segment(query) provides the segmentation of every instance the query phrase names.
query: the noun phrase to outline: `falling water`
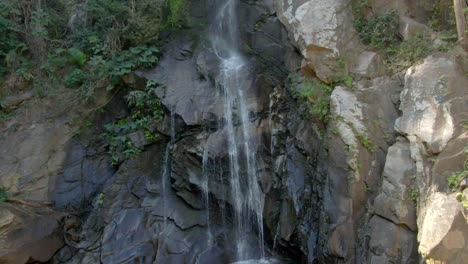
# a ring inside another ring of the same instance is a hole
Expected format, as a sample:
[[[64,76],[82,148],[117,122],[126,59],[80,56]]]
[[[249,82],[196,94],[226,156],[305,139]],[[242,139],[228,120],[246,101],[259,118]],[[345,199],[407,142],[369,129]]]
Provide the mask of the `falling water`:
[[[212,240],[212,236],[210,222],[210,209],[209,202],[210,204],[209,195],[209,188],[208,181],[209,183],[208,174],[208,150],[209,149],[205,148],[203,153],[202,164],[202,187],[204,199],[204,202],[206,209],[207,233],[207,242],[208,246],[211,244]]]
[[[237,0],[217,0],[220,5],[212,27],[211,42],[213,50],[220,60],[220,74],[216,80],[223,93],[224,107],[224,128],[227,133],[229,160],[229,169],[231,196],[231,201],[234,211],[234,219],[236,230],[237,258],[241,260],[247,258],[249,246],[248,239],[252,226],[256,226],[258,233],[259,248],[263,258],[264,254],[263,219],[264,196],[259,186],[256,162],[256,145],[251,133],[254,128],[250,123],[245,94],[251,83],[249,74],[250,66],[239,50],[238,45],[240,41],[237,25],[236,12]]]
[[[170,122],[170,127],[171,139],[166,148],[164,162],[162,178],[162,183],[161,181],[162,189],[163,211],[164,220],[163,221],[163,232],[167,227],[167,223],[168,213],[167,206],[168,188],[169,188],[171,168],[170,163],[170,153],[175,140],[175,120],[174,122],[175,116],[174,111],[171,111]]]

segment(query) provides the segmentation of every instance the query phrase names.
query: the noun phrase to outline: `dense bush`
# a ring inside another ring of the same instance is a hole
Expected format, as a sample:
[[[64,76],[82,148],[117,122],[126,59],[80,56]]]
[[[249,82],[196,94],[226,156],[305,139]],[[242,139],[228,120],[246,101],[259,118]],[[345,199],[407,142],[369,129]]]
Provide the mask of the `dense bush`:
[[[69,2],[62,0],[46,0],[34,2],[27,2],[11,0],[5,0],[0,3],[0,81],[7,73],[26,78],[37,88],[66,86],[83,88],[89,98],[96,83],[100,80],[108,80],[110,89],[121,83],[119,78],[139,67],[151,67],[157,60],[157,49],[160,31],[169,28],[182,28],[187,21],[187,0],[86,0],[86,23],[71,30],[68,29],[67,20],[70,13]]]
[[[375,48],[384,48],[390,45],[397,44],[400,40],[398,29],[398,14],[394,9],[380,16],[377,16],[371,19],[364,23],[362,20],[357,20],[356,27],[363,41],[371,46]]]
[[[354,21],[354,25],[364,43],[370,46],[383,55],[388,70],[392,72],[400,71],[411,66],[419,60],[427,56],[433,49],[432,41],[426,32],[422,32],[408,40],[402,40],[398,30],[399,20],[399,16],[396,10],[391,10],[381,15],[371,16],[365,15],[370,12],[370,6],[367,0],[353,0]],[[440,50],[444,50],[443,46]]]
[[[324,84],[317,80],[311,80],[306,78],[306,77],[294,75],[289,75],[289,82],[290,88],[294,97],[304,103],[306,110],[306,114],[310,117],[314,117],[323,122],[323,123],[327,123],[330,117],[329,113],[330,101],[330,97],[333,90],[331,86]]]

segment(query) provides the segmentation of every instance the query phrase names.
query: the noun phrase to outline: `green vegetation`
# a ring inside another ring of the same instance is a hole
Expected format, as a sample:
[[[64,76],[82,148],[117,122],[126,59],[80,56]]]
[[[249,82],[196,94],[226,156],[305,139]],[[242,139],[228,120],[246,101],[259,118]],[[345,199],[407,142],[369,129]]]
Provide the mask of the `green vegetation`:
[[[129,92],[126,98],[129,106],[132,110],[131,116],[124,118],[112,123],[105,125],[106,132],[104,136],[109,144],[109,153],[112,159],[112,165],[119,165],[123,160],[137,156],[141,153],[141,149],[137,148],[132,142],[128,135],[134,132],[141,131],[143,132],[145,138],[149,143],[157,141],[160,136],[152,131],[151,126],[161,121],[164,115],[160,101],[156,94],[156,89],[159,88],[155,82],[149,81],[144,92],[137,90]]]
[[[353,0],[354,21],[354,25],[364,43],[379,51],[383,56],[388,69],[392,72],[398,72],[413,65],[418,61],[429,55],[434,49],[431,38],[428,33],[422,32],[411,38],[406,40],[402,40],[398,33],[399,18],[396,10],[389,11],[381,15],[368,18],[368,14],[371,8],[367,0]],[[456,41],[456,34],[453,30],[453,26],[451,31],[444,31],[441,35],[441,39],[447,41]],[[451,48],[446,44],[442,44],[439,48],[440,51],[447,51]],[[442,20],[447,22],[447,18],[443,18],[436,16],[439,25]],[[453,19],[449,18],[449,20],[455,23]],[[435,7],[440,6],[438,3]]]
[[[358,140],[359,140],[362,145],[363,146],[370,152],[374,152],[376,147],[375,145],[369,138],[362,134],[358,133],[357,132],[356,136]]]
[[[177,30],[185,27],[189,24],[188,8],[190,3],[186,0],[97,0],[79,1],[78,6],[70,5],[69,1],[59,0],[25,1],[3,0],[0,4],[0,95],[7,94],[16,89],[17,84],[23,84],[20,89],[30,88],[39,96],[52,96],[61,89],[75,89],[81,100],[93,100],[96,95],[95,91],[99,89],[110,91],[114,93],[125,91],[131,112],[130,116],[106,125],[106,137],[114,164],[118,164],[124,159],[137,155],[142,151],[134,146],[127,134],[142,130],[147,141],[152,142],[158,139],[149,127],[162,119],[163,113],[156,91],[157,84],[150,82],[144,91],[137,90],[131,82],[125,82],[137,69],[153,67],[159,60],[159,47],[164,43],[160,38],[160,33],[165,30]],[[9,113],[0,112],[0,122],[9,118]],[[74,12],[75,20],[70,26],[68,19]],[[4,85],[14,83],[15,87]]]
[[[85,2],[81,8],[86,11],[86,16],[79,17],[75,20],[84,20],[69,28],[68,19],[74,7],[64,0],[23,1],[5,0],[0,3],[0,86],[8,79],[21,79],[25,87],[32,87],[40,95],[49,95],[51,91],[64,86],[83,90],[83,99],[91,99],[95,88],[106,87],[110,89],[117,87],[124,87],[120,78],[140,67],[152,67],[158,60],[158,47],[161,43],[159,37],[161,30],[182,28],[188,23],[187,0],[90,0]]]
[[[339,57],[337,61],[337,65],[338,67],[332,76],[332,82],[331,86],[336,86],[340,85],[345,86],[351,88],[354,80],[352,76],[349,75],[346,69],[346,65],[345,61],[343,57]]]
[[[97,207],[101,208],[102,207],[104,203],[104,199],[105,197],[104,193],[100,192],[102,193],[99,193],[98,198],[96,203]]]
[[[358,14],[354,24],[360,36],[364,43],[369,45],[374,48],[380,49],[384,49],[388,46],[394,45],[399,43],[400,39],[398,33],[398,13],[394,10],[387,12],[381,16],[377,16],[367,20],[362,13],[362,6],[358,7],[355,6],[355,13]],[[367,1],[359,1],[360,5],[367,4]]]
[[[452,173],[448,178],[448,184],[452,191],[456,190],[460,181],[465,178],[468,177],[468,149],[467,147],[464,151],[466,155],[466,158],[463,165],[463,170],[456,172]]]
[[[0,203],[6,202],[9,199],[10,195],[4,188],[0,188]]]
[[[329,114],[330,98],[333,88],[316,80],[309,80],[304,77],[294,76],[290,76],[289,79],[291,86],[291,91],[293,92],[293,96],[303,102],[304,102],[307,107],[307,111],[309,115],[316,117],[324,123],[328,122],[330,118]]]
[[[418,61],[423,58],[427,57],[433,50],[430,38],[427,34],[419,33],[411,38],[407,40],[402,42],[398,45],[389,46],[385,49],[386,57],[386,62],[390,69],[395,72],[408,68],[413,65]]]
[[[419,190],[416,188],[412,188],[411,192],[410,196],[411,194],[411,198],[416,204],[418,200],[420,195]]]

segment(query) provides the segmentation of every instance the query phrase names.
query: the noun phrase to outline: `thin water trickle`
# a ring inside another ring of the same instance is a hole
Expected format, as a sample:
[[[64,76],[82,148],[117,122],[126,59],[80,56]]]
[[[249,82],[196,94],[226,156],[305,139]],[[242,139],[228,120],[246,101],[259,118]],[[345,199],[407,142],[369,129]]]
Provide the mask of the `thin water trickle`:
[[[208,163],[208,149],[205,147],[203,154],[202,163],[202,186],[203,192],[204,202],[206,209],[207,234],[207,242],[208,246],[210,246],[212,241],[212,237],[210,219],[210,210],[209,189],[209,182],[208,173],[209,175],[208,168],[209,164]]]
[[[163,231],[166,230],[167,226],[168,210],[167,206],[168,202],[167,202],[169,186],[170,182],[171,172],[170,155],[175,139],[175,112],[173,108],[170,117],[170,129],[171,137],[170,141],[167,145],[165,152],[164,164],[163,168],[162,181],[161,183],[162,187],[163,212],[164,219],[163,220]]]

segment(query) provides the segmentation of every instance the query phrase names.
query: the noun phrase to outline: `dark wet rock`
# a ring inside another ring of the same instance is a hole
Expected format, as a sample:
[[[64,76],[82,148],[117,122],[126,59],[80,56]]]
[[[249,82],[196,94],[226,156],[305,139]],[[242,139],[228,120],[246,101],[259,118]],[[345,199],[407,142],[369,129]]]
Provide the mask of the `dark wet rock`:
[[[102,239],[101,259],[102,263],[122,263],[130,261],[136,261],[140,263],[152,263],[156,256],[155,247],[152,236],[152,234],[147,230],[151,228],[152,222],[145,211],[141,209],[130,209],[124,210],[113,216],[114,218],[111,224],[107,225],[104,231]]]
[[[193,40],[189,39],[182,39],[170,45],[164,55],[160,63],[155,69],[141,74],[144,78],[155,81],[162,86],[157,91],[167,109],[180,116],[185,123],[190,126],[203,124],[211,120],[211,114],[216,116],[222,110],[221,106],[217,104],[215,95],[217,91],[214,85],[210,80],[205,78],[201,69],[197,70],[197,55],[191,55],[181,60],[180,52],[185,50],[187,46],[193,45]]]
[[[63,169],[58,175],[55,186],[50,191],[52,194],[52,198],[58,208],[70,210],[82,208],[87,206],[89,200],[96,195],[98,190],[102,188],[103,184],[115,173],[112,167],[110,157],[102,153],[91,156],[88,156],[86,147],[76,140],[72,140],[67,148],[68,155],[63,164]]]

